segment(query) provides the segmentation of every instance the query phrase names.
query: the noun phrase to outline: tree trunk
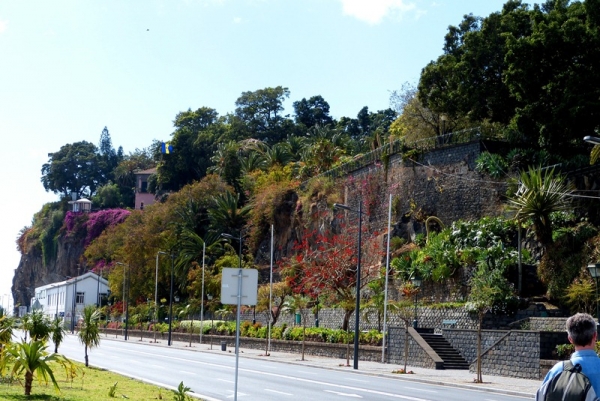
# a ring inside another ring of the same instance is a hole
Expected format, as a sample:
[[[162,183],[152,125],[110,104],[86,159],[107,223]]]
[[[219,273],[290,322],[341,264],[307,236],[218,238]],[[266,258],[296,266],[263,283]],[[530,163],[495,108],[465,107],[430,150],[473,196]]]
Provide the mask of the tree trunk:
[[[84,346],[85,360],[85,365],[86,367],[90,366],[88,364],[88,349],[87,345]]]
[[[194,328],[193,322],[194,323],[193,315],[192,314],[191,321],[190,331],[189,342],[189,346],[191,349],[192,345],[192,339]]]
[[[25,375],[25,380],[24,395],[26,396],[30,396],[32,387],[33,376],[33,372],[26,372]]]
[[[304,361],[305,351],[305,331],[306,327],[307,326],[303,325],[303,329],[302,344],[302,355],[301,360]]]

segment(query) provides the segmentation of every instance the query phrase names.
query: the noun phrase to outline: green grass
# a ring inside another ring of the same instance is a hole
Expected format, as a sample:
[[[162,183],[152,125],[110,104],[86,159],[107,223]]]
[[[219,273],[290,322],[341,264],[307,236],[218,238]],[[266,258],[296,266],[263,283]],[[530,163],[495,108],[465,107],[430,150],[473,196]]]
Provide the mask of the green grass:
[[[104,370],[92,367],[86,368],[83,364],[75,363],[77,367],[76,374],[72,381],[67,376],[63,368],[58,365],[54,368],[54,373],[60,388],[60,393],[56,392],[51,383],[46,386],[43,382],[41,383],[34,379],[31,397],[25,397],[22,383],[14,379],[11,384],[8,376],[0,377],[0,400],[27,400],[78,401],[127,399],[132,400],[173,400],[173,394],[171,390],[149,384]],[[109,397],[109,388],[117,382],[114,398]]]

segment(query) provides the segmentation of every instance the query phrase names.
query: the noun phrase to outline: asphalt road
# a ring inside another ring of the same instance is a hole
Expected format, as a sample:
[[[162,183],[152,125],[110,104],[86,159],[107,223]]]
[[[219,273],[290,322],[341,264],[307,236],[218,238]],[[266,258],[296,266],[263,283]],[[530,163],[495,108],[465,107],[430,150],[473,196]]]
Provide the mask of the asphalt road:
[[[242,400],[340,400],[361,399],[377,401],[395,399],[413,401],[460,401],[471,400],[494,401],[514,401],[526,398],[445,386],[441,386],[367,374],[363,372],[333,370],[271,361],[267,359],[247,358],[240,354],[238,370],[238,384],[237,399]],[[235,377],[235,354],[227,352],[219,353],[187,350],[139,343],[132,339],[128,342],[114,341],[102,337],[100,347],[89,352],[91,365],[103,368],[169,388],[175,388],[182,381],[199,397],[210,401],[234,399]],[[58,351],[73,360],[83,361],[84,355],[83,347],[74,336],[69,335]]]

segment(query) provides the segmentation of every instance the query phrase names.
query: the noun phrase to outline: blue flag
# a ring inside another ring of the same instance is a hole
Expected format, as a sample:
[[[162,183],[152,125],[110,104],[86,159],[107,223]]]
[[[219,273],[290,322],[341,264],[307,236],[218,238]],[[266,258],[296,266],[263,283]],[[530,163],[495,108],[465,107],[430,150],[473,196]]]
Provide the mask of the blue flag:
[[[161,153],[166,154],[168,154],[172,152],[173,150],[173,146],[168,143],[163,142],[161,145]]]

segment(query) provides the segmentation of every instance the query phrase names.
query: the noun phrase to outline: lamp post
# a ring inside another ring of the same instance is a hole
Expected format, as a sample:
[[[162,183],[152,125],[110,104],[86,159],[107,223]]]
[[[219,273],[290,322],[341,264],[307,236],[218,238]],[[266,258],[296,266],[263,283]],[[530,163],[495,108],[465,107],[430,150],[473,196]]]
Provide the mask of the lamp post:
[[[411,278],[411,281],[416,290],[415,291],[415,297],[414,312],[413,329],[417,329],[418,326],[417,309],[418,293],[420,288],[422,284],[422,282],[421,278],[417,275],[415,275],[415,276]]]
[[[586,142],[596,145],[600,145],[600,137],[590,136],[586,136],[582,139]]]
[[[589,264],[587,267],[589,271],[591,276],[595,279],[596,285],[596,316],[600,323],[600,308],[598,300],[598,279],[600,275],[600,264]]]
[[[126,266],[128,269],[129,265],[119,262],[115,262],[118,264],[123,266],[123,296],[124,302],[123,302],[125,310],[125,323],[124,340],[126,341],[128,340],[129,306],[129,272],[126,273]]]
[[[203,242],[203,248],[202,269],[202,274],[201,295],[201,315],[200,330],[200,334],[199,343],[202,344],[203,327],[204,309],[204,290],[205,268],[205,257],[206,245],[204,239]]]
[[[77,271],[77,275],[75,278],[74,290],[73,299],[72,309],[71,324],[71,334],[74,334],[75,322],[76,305],[77,299],[77,284],[80,268],[78,265]]]
[[[156,336],[156,332],[158,320],[158,301],[157,297],[158,283],[158,268],[159,256],[160,254],[167,255],[165,252],[159,251],[158,250],[156,257],[156,263],[155,284],[155,294],[154,300],[155,314],[154,335],[154,343],[158,342],[157,341]]]
[[[169,310],[169,319],[168,340],[168,346],[171,346],[172,340],[172,311],[173,297],[174,275],[174,258],[175,256],[172,252],[171,257],[171,262],[172,260],[171,269],[170,291]]]
[[[318,328],[319,326],[319,293],[317,289],[316,294],[316,306],[315,323],[315,327]]]
[[[235,369],[236,375],[235,373],[234,396],[234,401],[237,401],[238,375],[237,376],[239,361],[239,341],[240,319],[241,300],[242,292],[242,231],[240,230],[238,238],[226,233],[221,233],[221,237],[226,238],[232,240],[239,240],[239,254],[238,287],[238,295],[236,315],[236,337],[235,352],[236,356]]]
[[[360,326],[360,299],[361,277],[361,252],[362,230],[362,201],[359,201],[358,210],[352,209],[346,205],[334,203],[334,208],[342,209],[353,212],[358,213],[358,242],[357,257],[356,290],[355,321],[354,346],[354,363],[353,368],[358,370],[358,359]]]

